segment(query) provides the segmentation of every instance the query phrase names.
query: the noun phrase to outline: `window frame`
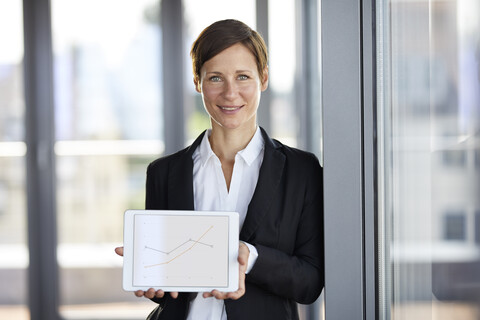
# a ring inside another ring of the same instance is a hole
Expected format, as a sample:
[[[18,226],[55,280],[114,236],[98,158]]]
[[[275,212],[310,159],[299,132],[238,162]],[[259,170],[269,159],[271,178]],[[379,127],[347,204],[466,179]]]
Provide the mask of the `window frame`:
[[[324,174],[325,221],[325,289],[326,319],[376,319],[378,315],[377,303],[378,299],[377,281],[376,220],[377,205],[376,192],[376,98],[375,27],[375,1],[345,1],[325,0],[322,4],[322,82],[323,104]],[[340,251],[338,243],[342,244]]]
[[[25,138],[27,148],[26,161],[27,193],[27,214],[29,257],[28,282],[29,305],[31,320],[50,319],[60,319],[58,308],[59,300],[58,268],[56,250],[57,243],[55,179],[54,130],[52,33],[49,0],[23,0],[23,6],[24,36],[25,110],[26,133]]]

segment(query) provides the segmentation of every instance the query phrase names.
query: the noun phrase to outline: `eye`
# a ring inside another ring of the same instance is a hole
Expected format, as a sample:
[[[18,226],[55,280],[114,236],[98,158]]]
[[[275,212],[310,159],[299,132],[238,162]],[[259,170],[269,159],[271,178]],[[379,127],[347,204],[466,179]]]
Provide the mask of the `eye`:
[[[247,80],[250,78],[246,75],[239,75],[238,78],[240,80]]]
[[[222,79],[218,76],[213,76],[208,79],[212,82],[220,82],[221,80]]]

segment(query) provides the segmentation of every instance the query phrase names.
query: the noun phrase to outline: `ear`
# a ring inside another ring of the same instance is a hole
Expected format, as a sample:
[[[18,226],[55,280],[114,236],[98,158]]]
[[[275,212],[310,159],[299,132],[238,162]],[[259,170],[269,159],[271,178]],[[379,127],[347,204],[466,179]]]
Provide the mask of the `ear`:
[[[203,92],[201,90],[201,83],[198,77],[194,76],[193,81],[195,86],[195,90],[199,93]]]
[[[268,66],[266,66],[263,71],[261,82],[261,91],[265,91],[268,87],[269,74],[268,73]]]

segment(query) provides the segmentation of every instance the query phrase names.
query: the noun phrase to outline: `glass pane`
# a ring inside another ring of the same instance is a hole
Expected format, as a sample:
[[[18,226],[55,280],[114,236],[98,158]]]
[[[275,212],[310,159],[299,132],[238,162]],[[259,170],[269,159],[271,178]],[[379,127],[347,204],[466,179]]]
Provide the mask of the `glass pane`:
[[[152,0],[99,1],[71,0],[54,0],[52,4],[52,17],[54,52],[56,142],[55,146],[57,182],[58,261],[60,268],[60,312],[64,319],[144,319],[154,307],[154,303],[146,299],[138,299],[132,294],[121,289],[122,259],[112,250],[123,242],[123,212],[127,209],[144,209],[145,170],[148,164],[163,152],[163,129],[161,95],[161,52],[160,48],[161,32],[159,25],[160,1]]]
[[[2,39],[2,48],[0,52],[0,192],[0,258],[0,282],[5,289],[0,291],[0,319],[14,319],[25,320],[30,319],[27,304],[27,277],[28,259],[26,215],[26,179],[25,164],[26,146],[24,142],[24,115],[25,111],[23,85],[23,31],[22,2],[18,0],[0,2],[0,39]]]
[[[296,10],[295,1],[291,0],[269,1],[269,55],[269,87],[272,101],[270,118],[272,131],[270,134],[284,143],[293,147],[297,146],[297,135],[299,122],[298,111],[296,110],[295,95],[296,61],[297,50],[296,47],[296,25],[295,18]]]
[[[184,100],[185,104],[184,109],[185,113],[186,139],[186,145],[188,145],[204,130],[210,127],[209,117],[204,108],[201,96],[195,90],[193,82],[192,65],[189,53],[193,43],[202,30],[217,20],[221,20],[229,18],[233,19],[237,19],[245,23],[255,30],[256,18],[255,0],[235,1],[237,0],[206,0],[202,1],[194,0],[184,0],[183,3],[184,8],[185,38],[184,46],[185,50],[183,54],[185,61],[185,91],[187,95]]]
[[[126,1],[105,0],[101,1],[69,0],[65,1],[55,0],[52,3],[52,15],[54,51],[56,136],[58,140],[163,139],[160,81],[161,70],[159,14],[159,0]]]
[[[379,237],[380,319],[454,319],[471,320],[480,318],[480,252],[478,224],[480,205],[480,168],[477,160],[480,148],[480,37],[480,2],[473,0],[423,1],[377,1],[377,55],[379,149]]]

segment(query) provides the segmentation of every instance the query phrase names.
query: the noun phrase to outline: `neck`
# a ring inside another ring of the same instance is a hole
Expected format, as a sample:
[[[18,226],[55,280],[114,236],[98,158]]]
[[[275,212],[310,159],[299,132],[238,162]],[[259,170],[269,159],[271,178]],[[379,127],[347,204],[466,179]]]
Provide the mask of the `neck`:
[[[256,124],[247,128],[225,129],[212,125],[212,131],[209,139],[212,150],[217,156],[221,160],[227,160],[233,161],[237,153],[245,148],[248,144],[254,135],[257,129]]]

